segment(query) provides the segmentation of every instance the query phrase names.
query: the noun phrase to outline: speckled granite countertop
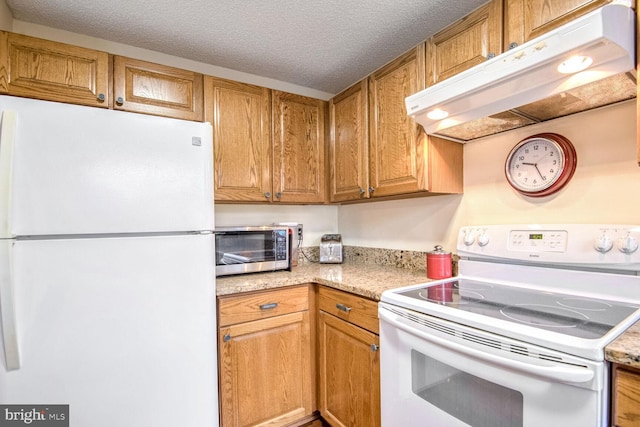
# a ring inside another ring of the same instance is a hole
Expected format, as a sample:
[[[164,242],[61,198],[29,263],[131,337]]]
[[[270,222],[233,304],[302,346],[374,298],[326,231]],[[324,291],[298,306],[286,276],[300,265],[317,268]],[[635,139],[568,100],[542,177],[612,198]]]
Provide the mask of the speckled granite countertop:
[[[605,356],[606,360],[616,363],[629,366],[640,369],[640,321],[638,321],[614,341],[605,348]]]
[[[234,294],[243,292],[270,289],[305,283],[317,283],[366,297],[378,301],[384,290],[431,281],[426,276],[425,271],[405,269],[388,266],[352,264],[306,264],[294,268],[291,272],[285,271],[222,277],[218,277],[216,283],[218,296]]]

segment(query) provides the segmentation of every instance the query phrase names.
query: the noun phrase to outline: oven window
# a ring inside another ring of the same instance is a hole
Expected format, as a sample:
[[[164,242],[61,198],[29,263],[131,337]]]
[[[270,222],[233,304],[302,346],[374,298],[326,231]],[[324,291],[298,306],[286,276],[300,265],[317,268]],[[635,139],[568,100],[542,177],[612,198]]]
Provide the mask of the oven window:
[[[412,364],[412,391],[418,396],[441,410],[466,423],[475,427],[523,427],[523,395],[519,392],[466,373],[427,356],[413,349],[411,356]]]

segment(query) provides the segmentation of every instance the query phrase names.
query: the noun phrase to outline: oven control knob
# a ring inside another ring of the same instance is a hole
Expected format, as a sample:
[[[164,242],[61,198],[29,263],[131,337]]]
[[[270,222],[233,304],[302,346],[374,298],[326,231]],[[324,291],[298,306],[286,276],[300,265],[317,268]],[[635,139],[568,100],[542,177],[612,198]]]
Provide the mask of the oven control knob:
[[[634,237],[630,235],[626,235],[628,236],[618,239],[618,248],[621,252],[626,254],[630,254],[634,252],[638,249],[638,240]]]
[[[596,239],[595,238],[594,247],[597,251],[601,253],[605,253],[611,250],[613,246],[613,243],[611,239],[608,235],[604,234],[602,236]]]
[[[476,237],[474,232],[470,230],[466,230],[464,235],[463,240],[464,245],[469,246],[473,245],[475,241]]]
[[[480,235],[477,240],[478,241],[478,245],[482,247],[486,246],[489,242],[490,241],[490,237],[488,233],[485,231],[483,231]]]

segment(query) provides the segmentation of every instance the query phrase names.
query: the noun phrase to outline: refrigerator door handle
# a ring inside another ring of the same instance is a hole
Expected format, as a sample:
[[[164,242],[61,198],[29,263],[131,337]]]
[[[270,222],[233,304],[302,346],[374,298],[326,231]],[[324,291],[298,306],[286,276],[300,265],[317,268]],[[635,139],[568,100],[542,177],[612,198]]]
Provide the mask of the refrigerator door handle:
[[[2,339],[4,348],[6,368],[8,370],[15,370],[20,368],[20,358],[18,345],[14,298],[12,274],[12,250],[14,241],[9,239],[0,240],[0,319],[2,323]]]
[[[16,121],[16,114],[14,111],[6,110],[2,112],[2,117],[0,125],[0,237],[11,237],[11,205],[12,201],[13,151],[15,137]]]

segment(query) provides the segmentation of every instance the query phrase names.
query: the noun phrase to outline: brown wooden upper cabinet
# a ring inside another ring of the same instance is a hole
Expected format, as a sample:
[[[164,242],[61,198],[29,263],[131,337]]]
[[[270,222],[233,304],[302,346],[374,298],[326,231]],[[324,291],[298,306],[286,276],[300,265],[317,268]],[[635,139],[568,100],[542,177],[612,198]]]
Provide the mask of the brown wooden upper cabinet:
[[[493,0],[428,39],[426,45],[427,61],[427,86],[433,85],[483,62],[487,59],[502,53],[502,0]]]
[[[203,75],[189,71],[119,56],[114,56],[113,62],[114,90],[113,108],[122,110],[203,122]]]
[[[211,123],[213,127],[214,165],[214,195],[216,201],[239,202],[262,202],[271,200],[272,184],[272,150],[270,132],[270,91],[265,88],[206,76],[204,93],[205,105],[205,120]]]
[[[504,49],[506,50],[516,45],[520,45],[595,9],[611,2],[610,0],[504,0],[505,26]]]
[[[447,193],[461,193],[463,189],[462,172],[462,144],[427,136],[422,129],[406,112],[405,98],[410,95],[424,88],[424,72],[425,45],[422,44],[373,73],[368,79],[369,124],[369,197],[383,197],[425,192],[432,194]]]
[[[277,202],[300,203],[323,203],[325,199],[325,166],[324,159],[325,139],[324,135],[326,102],[320,100],[273,90],[272,95],[273,159],[273,187],[272,200]]]
[[[109,106],[109,57],[108,53],[7,32],[0,32],[0,92],[11,95],[106,108]]]
[[[368,121],[367,78],[359,83],[344,91],[333,98],[330,103],[330,124],[331,132],[329,148],[330,180],[330,202],[340,202],[369,198],[368,141]]]

